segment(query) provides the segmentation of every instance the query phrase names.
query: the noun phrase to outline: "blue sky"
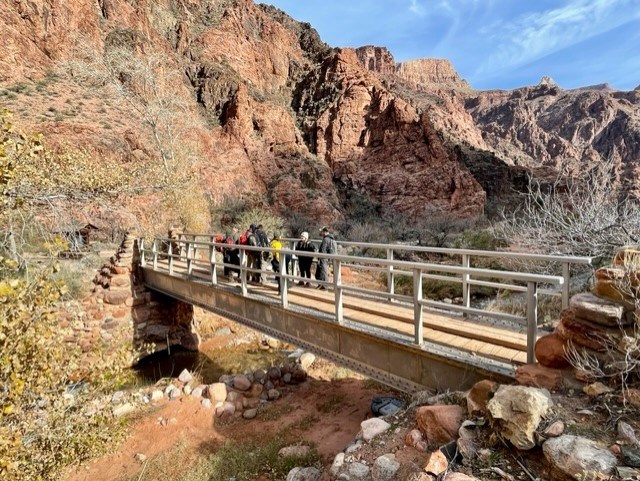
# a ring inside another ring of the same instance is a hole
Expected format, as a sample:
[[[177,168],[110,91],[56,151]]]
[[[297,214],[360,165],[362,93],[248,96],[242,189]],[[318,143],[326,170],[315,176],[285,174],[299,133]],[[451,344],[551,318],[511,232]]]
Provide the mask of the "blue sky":
[[[398,61],[432,57],[449,59],[461,76],[477,89],[507,88],[537,84],[543,75],[551,76],[561,87],[570,88],[608,82],[616,89],[631,90],[640,84],[640,0],[262,0],[283,10],[297,20],[309,22],[329,45],[336,47],[354,47],[366,45],[386,46]]]

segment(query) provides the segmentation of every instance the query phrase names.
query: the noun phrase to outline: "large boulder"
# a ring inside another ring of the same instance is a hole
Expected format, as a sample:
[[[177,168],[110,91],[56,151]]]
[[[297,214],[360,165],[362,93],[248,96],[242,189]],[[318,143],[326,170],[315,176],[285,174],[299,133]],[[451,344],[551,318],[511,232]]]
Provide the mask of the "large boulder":
[[[585,473],[593,474],[593,479],[602,479],[596,476],[601,475],[603,480],[612,472],[616,465],[616,457],[608,449],[598,447],[594,441],[581,437],[570,435],[564,435],[547,440],[543,445],[544,455],[550,466],[551,479],[558,480],[581,480]]]
[[[463,411],[461,407],[457,405],[436,405],[434,406],[424,406],[417,409],[416,414],[418,427],[424,435],[426,440],[429,445],[439,445],[448,443],[457,439],[463,416]]]
[[[548,390],[521,386],[512,386],[502,385],[488,404],[489,411],[502,435],[510,441],[516,448],[524,450],[530,449],[535,446],[533,435],[542,419],[546,416],[553,403]]]

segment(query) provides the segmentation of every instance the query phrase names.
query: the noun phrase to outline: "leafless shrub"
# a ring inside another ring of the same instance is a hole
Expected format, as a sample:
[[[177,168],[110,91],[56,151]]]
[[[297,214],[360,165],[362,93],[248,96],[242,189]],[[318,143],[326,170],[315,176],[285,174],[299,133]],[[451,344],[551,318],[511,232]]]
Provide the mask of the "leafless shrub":
[[[623,192],[615,174],[615,168],[612,162],[604,162],[580,177],[559,176],[549,185],[543,185],[541,181],[531,178],[521,207],[510,213],[502,212],[502,221],[494,227],[496,232],[512,246],[520,250],[543,253],[610,258],[617,248],[637,242],[640,237],[640,208],[637,202],[627,197]]]

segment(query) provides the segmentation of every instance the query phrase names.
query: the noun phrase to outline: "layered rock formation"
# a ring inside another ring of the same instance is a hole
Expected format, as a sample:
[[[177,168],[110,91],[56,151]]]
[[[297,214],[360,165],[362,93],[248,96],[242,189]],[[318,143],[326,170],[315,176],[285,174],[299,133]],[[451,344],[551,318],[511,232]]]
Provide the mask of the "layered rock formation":
[[[176,105],[171,124],[181,126],[182,153],[195,159],[192,178],[202,196],[215,204],[227,198],[242,198],[286,213],[297,212],[320,223],[336,223],[344,218],[341,194],[346,189],[381,207],[383,216],[401,213],[414,221],[428,210],[443,210],[462,217],[482,213],[487,199],[505,198],[526,179],[526,169],[543,166],[579,172],[586,163],[613,158],[622,176],[632,180],[637,172],[635,160],[640,153],[639,92],[612,92],[603,87],[564,91],[551,81],[512,91],[473,92],[447,60],[423,59],[397,64],[385,47],[331,50],[308,24],[299,23],[272,6],[256,5],[251,0],[186,1],[81,0],[77,2],[38,0],[0,4],[0,27],[5,33],[0,58],[0,90],[19,123],[34,127],[56,141],[82,146],[103,159],[151,164],[164,154],[158,144],[157,132],[135,98],[125,101],[114,92],[128,81],[124,71],[104,80],[104,59],[125,51],[158,76],[155,86]],[[103,75],[98,81],[77,81],[94,72]]]
[[[432,90],[440,88],[470,90],[470,85],[463,79],[458,74],[449,60],[443,59],[418,59],[400,63],[397,68],[396,75],[411,85],[417,90]]]
[[[583,359],[589,359],[589,365],[578,366],[580,376],[590,380],[594,372],[599,372],[606,376],[612,375],[623,367],[625,362],[638,357],[638,349],[636,307],[634,300],[637,296],[639,259],[640,250],[631,248],[622,248],[615,257],[613,266],[601,268],[596,272],[596,285],[593,293],[582,293],[574,295],[570,301],[570,306],[562,312],[560,321],[554,332],[537,340],[535,350],[537,359],[542,366],[553,369],[568,367],[570,358],[576,363],[576,354]]]

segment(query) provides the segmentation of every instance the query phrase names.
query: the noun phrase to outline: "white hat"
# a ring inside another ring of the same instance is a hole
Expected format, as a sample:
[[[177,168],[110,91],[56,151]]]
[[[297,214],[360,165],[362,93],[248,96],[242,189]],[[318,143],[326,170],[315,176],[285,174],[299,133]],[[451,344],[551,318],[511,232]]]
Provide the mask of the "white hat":
[[[308,232],[302,232],[300,236],[301,239],[307,240],[309,239],[309,235]]]

